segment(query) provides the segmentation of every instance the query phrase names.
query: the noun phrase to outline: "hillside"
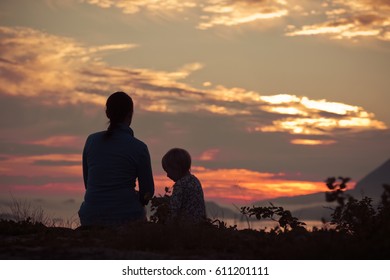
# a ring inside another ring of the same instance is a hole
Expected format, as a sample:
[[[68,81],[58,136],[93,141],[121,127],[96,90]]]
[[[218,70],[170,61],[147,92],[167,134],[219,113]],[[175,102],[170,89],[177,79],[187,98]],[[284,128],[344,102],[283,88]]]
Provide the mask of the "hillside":
[[[294,215],[303,220],[319,220],[322,218],[329,220],[331,212],[328,207],[333,205],[325,202],[325,193],[320,192],[307,195],[303,195],[291,197],[282,197],[270,200],[264,200],[255,202],[254,205],[264,206],[269,204],[270,202],[276,205],[285,207],[287,209],[291,210]],[[390,159],[389,159],[378,167],[359,180],[354,189],[347,191],[347,193],[358,199],[360,199],[365,196],[372,198],[374,202],[378,203],[383,190],[382,184],[390,184]]]
[[[304,230],[285,232],[274,231],[269,233],[261,231],[247,230],[237,230],[229,228],[220,228],[210,225],[191,227],[175,227],[152,223],[136,224],[115,228],[81,228],[75,229],[46,227],[40,224],[18,223],[7,221],[0,221],[0,259],[41,259],[45,260],[60,259],[222,259],[329,259],[390,259],[390,245],[382,242],[383,236],[378,240],[374,239],[360,240],[335,231],[323,230],[308,232]]]
[[[364,203],[356,204],[356,211],[352,208],[339,224],[336,229],[329,224],[324,224],[322,228],[315,228],[309,231],[302,227],[286,229],[276,228],[264,230],[243,229],[239,230],[220,221],[209,222],[199,226],[174,226],[148,222],[133,224],[110,228],[98,227],[79,227],[75,229],[46,226],[29,218],[17,222],[4,215],[0,221],[0,259],[168,259],[299,259],[322,259],[326,260],[341,259],[390,259],[390,243],[388,237],[390,233],[389,214],[390,208],[390,190],[388,186],[384,204],[377,211]],[[276,205],[282,206],[287,210],[292,210],[293,215],[301,219],[320,219],[325,215],[329,216],[333,212],[323,206],[330,206],[325,200],[324,192],[309,195],[279,198],[271,201]],[[358,182],[355,189],[347,191],[359,200],[362,192],[377,201],[383,191],[382,184],[390,181],[390,161],[387,161]],[[209,215],[226,216],[234,215],[233,211],[208,202],[207,206]],[[258,204],[269,205],[269,201],[263,201]],[[358,216],[350,216],[351,212]]]
[[[378,201],[383,191],[382,184],[390,184],[390,159],[375,169],[363,178],[357,183],[355,187],[350,193],[354,196],[358,198],[365,196],[371,197],[376,201]]]

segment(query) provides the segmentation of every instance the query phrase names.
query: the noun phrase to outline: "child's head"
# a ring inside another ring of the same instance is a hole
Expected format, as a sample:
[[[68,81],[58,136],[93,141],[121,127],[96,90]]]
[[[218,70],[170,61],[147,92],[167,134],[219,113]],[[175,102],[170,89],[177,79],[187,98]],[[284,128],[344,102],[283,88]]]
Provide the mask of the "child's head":
[[[181,178],[185,175],[189,173],[191,166],[191,156],[186,150],[178,148],[173,148],[164,155],[162,159],[162,166],[165,171],[168,177],[175,182]]]

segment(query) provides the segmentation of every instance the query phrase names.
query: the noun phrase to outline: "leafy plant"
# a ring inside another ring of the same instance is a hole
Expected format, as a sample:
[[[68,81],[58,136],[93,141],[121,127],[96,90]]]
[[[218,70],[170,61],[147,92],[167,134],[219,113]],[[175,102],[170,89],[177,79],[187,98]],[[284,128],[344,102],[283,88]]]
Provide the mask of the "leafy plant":
[[[338,183],[336,177],[330,177],[325,180],[326,185],[330,191],[325,193],[326,197],[326,201],[329,202],[337,201],[337,203],[341,206],[345,205],[345,200],[349,197],[345,195],[345,191],[347,187],[347,183],[351,180],[349,177],[338,177],[338,179],[342,182]]]
[[[350,178],[339,177],[338,180],[334,177],[326,179],[326,184],[330,191],[326,192],[326,202],[337,202],[338,206],[333,209],[331,224],[335,225],[336,230],[352,235],[363,237],[372,236],[379,232],[385,228],[389,229],[390,205],[390,185],[383,185],[384,191],[381,202],[376,210],[372,204],[373,200],[368,197],[363,197],[360,201],[345,192],[347,185],[346,185],[350,180]]]
[[[150,221],[154,223],[160,223],[165,224],[167,221],[169,213],[169,204],[171,195],[171,191],[169,187],[165,187],[165,193],[163,196],[159,195],[160,196],[154,196],[151,200],[151,209],[152,213],[150,217]]]
[[[381,196],[381,203],[379,207],[378,208],[379,214],[384,217],[390,217],[390,185],[386,184],[383,185],[384,190],[383,194]]]
[[[213,220],[207,219],[205,223],[206,224],[211,225],[219,229],[226,230],[237,230],[237,225],[229,225],[225,222],[223,220],[217,219]]]
[[[269,219],[278,222],[280,226],[284,229],[285,232],[291,229],[293,230],[298,229],[304,229],[305,223],[300,221],[296,217],[292,216],[292,214],[289,210],[285,210],[283,207],[279,207],[275,206],[271,203],[269,204],[272,206],[262,207],[254,207],[256,206],[248,207],[241,207],[240,213],[248,217],[255,216],[257,220],[265,219]],[[278,218],[274,217],[278,215]]]

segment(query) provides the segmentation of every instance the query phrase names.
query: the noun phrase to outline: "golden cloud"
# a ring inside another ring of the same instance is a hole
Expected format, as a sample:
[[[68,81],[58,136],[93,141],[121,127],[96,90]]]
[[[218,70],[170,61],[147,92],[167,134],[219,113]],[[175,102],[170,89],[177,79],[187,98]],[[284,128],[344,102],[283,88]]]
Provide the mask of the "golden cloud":
[[[268,96],[241,88],[229,88],[219,85],[200,90],[190,86],[183,81],[204,66],[199,63],[187,64],[175,71],[160,71],[145,69],[118,67],[110,67],[104,63],[101,54],[106,51],[125,50],[133,48],[135,44],[125,44],[87,47],[71,39],[55,36],[28,28],[20,28],[0,27],[0,50],[2,59],[0,61],[0,94],[30,97],[49,105],[58,105],[86,103],[104,107],[107,95],[116,90],[130,91],[137,102],[137,108],[141,110],[165,113],[199,113],[206,112],[210,114],[236,117],[248,131],[269,132],[283,132],[295,135],[332,135],[340,130],[352,132],[387,129],[386,124],[376,119],[374,115],[357,106],[324,100],[313,100],[307,97],[287,94],[281,94]]]
[[[291,24],[287,26],[286,36],[294,36],[325,35],[337,39],[353,39],[365,37],[371,37],[386,41],[390,41],[390,4],[388,0],[330,0],[321,4],[312,1],[292,0],[207,0],[203,1],[191,0],[161,0],[157,1],[137,0],[132,1],[110,0],[81,0],[79,1],[105,8],[115,7],[127,14],[133,14],[145,11],[157,14],[168,14],[181,13],[187,11],[198,12],[200,20],[196,27],[199,29],[204,30],[219,26],[238,26],[261,21],[268,21],[290,16],[292,18],[300,18],[310,16],[316,16],[315,22],[320,18],[326,17],[325,21],[297,27]]]
[[[2,58],[0,62],[0,92],[3,94],[38,98],[46,104],[65,104],[92,103],[100,106],[105,104],[107,93],[120,89],[131,92],[135,89],[142,89],[133,94],[144,100],[145,109],[158,110],[166,103],[175,108],[175,103],[168,100],[174,96],[175,100],[186,99],[185,95],[195,93],[193,97],[199,96],[200,92],[178,81],[184,79],[194,71],[199,69],[203,66],[198,63],[188,64],[174,72],[154,71],[146,69],[133,69],[109,67],[102,62],[101,52],[127,50],[135,47],[135,44],[122,44],[87,47],[71,39],[52,35],[29,28],[20,28],[0,27],[0,53]],[[160,99],[163,104],[158,106],[151,100],[150,95],[156,100]]]
[[[146,0],[134,0],[130,1],[116,0],[80,0],[89,4],[96,5],[102,8],[109,8],[114,7],[119,9],[123,11],[123,13],[130,14],[138,13],[142,10],[146,10],[154,12],[159,12],[174,11],[172,12],[182,11],[188,8],[192,8],[196,6],[196,0],[152,0],[154,1]]]
[[[262,0],[258,1],[246,0],[210,0],[203,6],[203,12],[206,14],[202,16],[203,23],[202,21],[198,26],[199,29],[208,29],[217,26],[233,26],[250,23],[255,21],[279,18],[287,15],[288,11],[286,7],[286,2],[278,0]]]
[[[339,130],[345,131],[346,128],[349,132],[360,132],[368,130],[383,130],[388,129],[387,125],[380,121],[376,120],[374,114],[365,111],[362,107],[345,104],[337,102],[330,102],[326,100],[312,100],[306,97],[298,97],[295,95],[284,95],[266,96],[262,96],[261,99],[270,104],[260,107],[265,111],[274,113],[278,113],[282,115],[292,115],[292,116],[274,120],[271,125],[261,125],[254,128],[249,128],[249,130],[264,132],[285,132],[295,135],[332,135]],[[322,141],[311,142],[309,141],[293,141],[290,143],[297,144],[306,144],[311,145],[316,142],[316,145],[323,144],[328,145],[336,142]]]
[[[97,71],[101,70],[103,65],[97,53],[110,50],[121,50],[133,48],[135,44],[126,44],[102,46],[89,48],[85,47],[71,39],[52,35],[29,28],[20,28],[0,27],[0,50],[1,54],[4,58],[0,63],[0,69],[3,75],[0,76],[0,89],[3,94],[16,95],[30,97],[39,97],[47,103],[55,103],[59,104],[85,102],[99,104],[104,104],[105,98],[97,94],[91,93],[86,95],[84,92],[78,89],[91,82],[86,79],[86,75],[78,75],[83,71],[91,67]],[[96,77],[92,82],[97,81]]]
[[[294,102],[299,102],[300,100],[300,98],[294,95],[284,94],[277,94],[279,95],[267,96],[262,96],[259,98],[267,103],[274,105],[286,104]]]
[[[290,27],[289,33],[288,31],[286,36],[313,35],[326,35],[336,39],[352,39],[364,37],[370,37],[386,41],[390,41],[390,2],[387,0],[332,0],[329,5],[324,6],[326,9],[325,13],[327,21],[310,25],[306,25],[300,28]]]
[[[229,116],[248,115],[252,114],[251,113],[250,111],[246,110],[240,110],[232,108],[228,106],[219,106],[212,104],[206,104],[202,103],[195,106],[195,108],[199,111],[204,111],[212,113],[212,114]]]
[[[290,107],[272,106],[266,105],[264,106],[260,106],[261,110],[272,113],[276,113],[286,115],[299,115],[306,116],[309,114],[303,110],[297,109],[299,108]]]
[[[389,128],[383,122],[368,118],[362,118],[347,116],[340,119],[336,118],[316,116],[314,113],[311,118],[297,118],[291,117],[273,121],[272,125],[261,126],[254,128],[255,131],[268,132],[286,132],[291,134],[312,135],[332,135],[336,133],[338,129],[343,129],[342,132],[345,133],[345,128],[350,132],[360,132],[372,130],[384,130]]]
[[[139,0],[130,1],[112,0],[80,0],[83,2],[103,8],[109,8],[114,7],[119,9],[126,14],[133,14],[145,11],[160,14],[183,12],[189,10],[199,9],[201,13],[200,17],[201,21],[196,27],[200,29],[208,29],[217,26],[234,26],[251,23],[260,20],[268,20],[283,17],[288,14],[287,1],[283,0],[261,0],[257,1],[249,0],[208,0],[204,1],[192,0],[161,0],[157,1]]]

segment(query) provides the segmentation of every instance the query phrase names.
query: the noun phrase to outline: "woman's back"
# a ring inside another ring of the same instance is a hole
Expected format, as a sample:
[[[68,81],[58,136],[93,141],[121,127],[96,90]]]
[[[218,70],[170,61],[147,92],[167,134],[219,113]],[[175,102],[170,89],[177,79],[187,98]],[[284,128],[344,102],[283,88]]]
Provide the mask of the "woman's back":
[[[113,188],[134,188],[137,175],[137,167],[140,163],[141,158],[141,154],[140,150],[146,150],[145,144],[133,137],[131,134],[130,128],[120,127],[113,132],[108,138],[105,131],[90,135],[87,140],[83,154],[86,171],[86,182],[87,192],[95,193],[104,192]]]
[[[86,191],[79,213],[81,225],[113,225],[135,220],[146,219],[144,206],[154,194],[154,185],[149,152],[146,144],[135,138],[130,126],[133,112],[133,104],[131,98],[123,92],[117,92],[108,97],[106,113],[110,120],[110,125],[107,131],[98,132],[90,135],[87,140],[83,152],[83,174]],[[135,190],[137,178],[139,193]]]

